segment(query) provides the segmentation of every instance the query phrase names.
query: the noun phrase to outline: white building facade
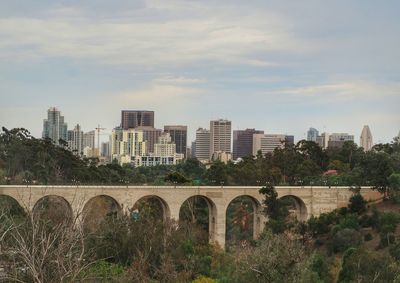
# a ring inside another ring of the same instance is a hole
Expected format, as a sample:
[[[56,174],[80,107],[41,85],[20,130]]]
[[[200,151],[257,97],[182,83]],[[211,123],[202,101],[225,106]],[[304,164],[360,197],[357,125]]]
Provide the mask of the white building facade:
[[[368,125],[365,125],[362,130],[360,137],[360,148],[361,146],[364,150],[365,151],[369,151],[372,149],[373,145],[373,139],[372,134]]]
[[[112,160],[116,159],[121,165],[127,163],[134,163],[137,156],[144,156],[146,152],[146,143],[144,140],[142,131],[133,129],[124,130],[121,128],[117,128],[113,130],[111,137],[111,158]]]

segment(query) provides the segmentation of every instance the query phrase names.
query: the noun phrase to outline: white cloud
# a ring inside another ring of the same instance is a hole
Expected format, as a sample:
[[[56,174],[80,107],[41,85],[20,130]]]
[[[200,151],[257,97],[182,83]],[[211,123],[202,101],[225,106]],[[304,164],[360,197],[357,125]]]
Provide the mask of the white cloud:
[[[356,99],[380,99],[384,97],[400,97],[400,83],[393,82],[377,83],[366,81],[345,81],[343,82],[335,82],[317,85],[307,85],[299,87],[287,88],[264,92],[265,95],[283,95],[291,99],[301,99],[308,98],[320,102],[329,102],[348,101]]]
[[[283,19],[271,13],[255,13],[250,16],[239,15],[236,10],[211,7],[187,2],[174,2],[167,4],[163,1],[149,1],[147,9],[136,11],[131,16],[113,19],[91,18],[86,17],[75,7],[66,7],[53,10],[51,15],[46,18],[29,18],[13,17],[0,19],[0,50],[4,58],[25,58],[29,60],[33,58],[64,57],[73,59],[94,61],[99,63],[145,67],[163,67],[180,66],[203,61],[230,64],[245,64],[253,66],[270,66],[275,64],[255,57],[254,53],[261,52],[290,50],[294,52],[304,49],[304,42],[293,36],[289,27]],[[156,8],[166,15],[166,19],[155,20],[150,16]],[[175,14],[183,6],[187,13]]]

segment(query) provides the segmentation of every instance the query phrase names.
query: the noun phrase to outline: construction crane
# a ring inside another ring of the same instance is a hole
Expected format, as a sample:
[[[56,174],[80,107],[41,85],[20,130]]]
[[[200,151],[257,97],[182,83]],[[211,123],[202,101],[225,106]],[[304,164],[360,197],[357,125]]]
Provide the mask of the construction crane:
[[[99,126],[94,129],[97,131],[97,145],[99,157],[101,155],[100,152],[100,131],[107,129],[105,128],[100,127],[100,125],[97,125]]]

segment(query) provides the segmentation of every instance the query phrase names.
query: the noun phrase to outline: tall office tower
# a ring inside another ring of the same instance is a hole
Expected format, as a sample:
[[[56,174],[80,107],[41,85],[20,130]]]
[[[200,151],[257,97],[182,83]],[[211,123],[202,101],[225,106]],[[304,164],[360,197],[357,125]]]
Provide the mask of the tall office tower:
[[[185,155],[186,157],[187,139],[187,126],[179,125],[167,125],[165,126],[164,127],[164,132],[166,132],[170,134],[172,141],[172,142],[176,144],[176,153],[181,153]]]
[[[154,145],[158,140],[158,139],[162,133],[162,131],[161,129],[157,129],[153,127],[147,126],[140,126],[135,129],[142,131],[143,133],[144,140],[146,143],[146,153],[154,153]]]
[[[373,138],[370,129],[368,125],[365,125],[362,130],[362,132],[360,138],[360,147],[363,147],[364,151],[368,151],[372,149],[373,143]]]
[[[196,142],[195,149],[195,157],[200,161],[205,162],[209,160],[210,160],[210,131],[206,129],[200,128],[196,131],[196,139],[195,144]]]
[[[354,136],[347,133],[333,133],[329,136],[328,147],[337,148],[341,148],[346,141],[350,141],[354,142]]]
[[[176,144],[172,142],[172,141],[171,137],[169,133],[162,133],[159,137],[157,142],[154,146],[154,155],[157,156],[163,157],[170,156],[174,156],[176,153]]]
[[[253,127],[253,129],[239,130],[234,130],[233,133],[233,159],[237,160],[236,159],[241,157],[248,156],[253,154],[253,134],[264,134],[264,131],[259,130],[255,130]]]
[[[136,162],[134,160],[136,156],[144,156],[146,151],[146,143],[143,138],[143,132],[140,130],[132,129],[124,130],[121,128],[116,128],[112,130],[111,141],[111,154],[112,160],[116,159],[120,164]]]
[[[77,155],[81,155],[83,152],[83,132],[79,124],[77,124],[74,128],[73,130],[69,130],[68,133],[68,137],[67,139],[68,143],[68,147],[73,153]]]
[[[194,158],[196,157],[196,141],[193,141],[191,144],[191,157]]]
[[[88,148],[94,149],[96,148],[95,141],[96,134],[95,130],[94,130],[87,132],[83,134],[83,148],[89,147]]]
[[[62,114],[61,113],[56,107],[52,107],[48,109],[47,115],[47,119],[44,119],[43,123],[43,127],[42,138],[47,138],[51,139],[54,143],[54,144],[59,145],[59,141],[60,139],[66,141],[67,141],[67,125],[64,121],[64,117],[60,115]]]
[[[285,141],[290,142],[287,138],[288,136],[281,134],[254,134],[253,137],[253,155],[257,155],[258,151],[261,150],[262,154],[271,153],[277,148],[284,148],[285,144]]]
[[[122,110],[121,113],[121,127],[125,130],[142,126],[154,127],[154,111],[140,110]]]
[[[319,136],[318,136],[316,141],[319,146],[324,149],[326,149],[328,147],[329,137],[329,133],[323,132],[325,133],[323,133]]]
[[[319,135],[319,131],[317,129],[310,127],[308,131],[307,132],[307,141],[310,141],[317,142],[317,138]]]
[[[231,133],[232,135],[231,128],[231,121],[220,119],[218,120],[214,120],[210,121],[210,147],[209,158],[211,158],[213,153],[219,151],[225,152],[227,153],[231,153]]]
[[[101,156],[105,157],[109,157],[110,155],[110,142],[102,142],[101,145]]]

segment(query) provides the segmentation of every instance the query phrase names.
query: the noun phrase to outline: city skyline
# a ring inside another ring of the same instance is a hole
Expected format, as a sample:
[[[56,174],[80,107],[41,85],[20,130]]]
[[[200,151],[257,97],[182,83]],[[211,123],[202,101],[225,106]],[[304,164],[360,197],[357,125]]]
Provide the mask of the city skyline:
[[[163,132],[169,132],[169,128],[175,129],[181,127],[185,128],[185,131],[188,137],[194,136],[192,140],[188,138],[186,141],[186,146],[190,147],[191,142],[196,141],[196,130],[203,128],[203,127],[198,127],[192,134],[186,125],[164,125],[159,127],[164,129],[163,130],[156,127],[146,126],[140,126],[127,128],[126,129],[134,128],[143,131],[145,135],[150,133],[149,131],[159,133],[154,138],[153,136],[153,141],[149,141],[150,150],[152,150],[151,144],[154,144],[159,135]],[[119,128],[123,129],[122,124],[120,119],[120,124],[118,124],[109,130],[105,128],[106,133],[101,133],[100,138],[100,142],[108,142],[111,136],[114,129]],[[297,137],[293,135],[288,134],[292,137],[294,142],[297,142],[301,140],[310,140],[314,141],[318,143],[317,140],[310,139],[310,131],[316,130],[318,134],[319,129],[315,129],[314,127],[310,127],[303,135],[303,137]],[[61,117],[65,127],[68,132],[73,131],[77,125],[81,130],[81,122],[69,126],[67,119],[66,120],[63,114]],[[325,132],[322,134],[349,134],[353,137],[352,141],[361,147],[361,140],[354,140],[354,134],[355,133],[344,133],[344,131],[330,132],[323,131]],[[121,114],[128,111],[131,112],[152,112],[153,117],[152,124],[156,125],[156,119],[154,119],[154,111],[150,110],[128,110],[124,109],[126,110],[121,110]],[[234,140],[234,132],[249,130],[249,128],[243,129],[235,129],[231,128],[231,147],[232,147],[230,152],[233,153],[233,149],[234,143],[232,143]],[[58,107],[52,106],[48,108],[47,112],[56,111],[61,115],[62,111]],[[281,135],[284,133],[286,136],[288,133],[283,131],[277,132],[270,132],[266,131],[265,130],[266,134]],[[361,130],[361,136],[367,126],[369,130],[369,125],[363,125],[363,127]],[[209,123],[210,124],[214,121],[224,121],[225,119],[220,118],[215,120],[210,120]],[[41,132],[41,137],[43,138],[45,127],[43,125]],[[400,130],[398,135],[394,135],[392,139],[388,142],[394,141],[392,140],[400,135]],[[87,132],[94,132],[96,131],[90,128]],[[376,142],[375,141],[371,144],[373,145],[381,142],[380,141]],[[211,127],[204,127],[206,129],[210,130]],[[42,121],[47,121],[47,119],[43,119]],[[229,121],[232,125],[232,121]]]
[[[313,1],[298,3],[279,1],[255,1],[251,4],[238,1],[221,2],[201,1],[87,1],[83,3],[45,0],[38,3],[27,1],[6,1],[0,4],[0,34],[2,38],[0,62],[0,124],[8,128],[25,127],[36,137],[41,137],[43,111],[53,105],[61,109],[69,126],[80,124],[85,131],[89,131],[101,124],[109,133],[119,122],[121,109],[147,109],[157,112],[156,129],[166,125],[183,124],[188,126],[188,142],[193,141],[197,127],[207,127],[210,120],[222,118],[232,120],[232,130],[251,128],[263,129],[267,133],[293,134],[297,140],[306,138],[307,129],[312,126],[321,132],[348,132],[358,137],[363,125],[369,125],[377,143],[390,141],[399,132],[400,120],[398,109],[400,102],[400,59],[398,50],[400,19],[396,16],[400,3],[386,0],[385,4],[369,1],[320,3]]]

